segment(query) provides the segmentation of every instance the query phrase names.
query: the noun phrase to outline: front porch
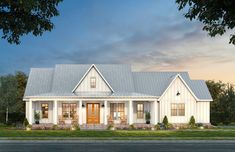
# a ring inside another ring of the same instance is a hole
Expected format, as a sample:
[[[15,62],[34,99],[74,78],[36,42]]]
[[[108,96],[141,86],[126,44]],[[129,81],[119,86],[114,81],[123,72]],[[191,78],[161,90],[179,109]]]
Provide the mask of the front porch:
[[[145,116],[145,112],[150,112],[151,117],[150,122],[152,124],[157,124],[159,119],[158,112],[159,114],[159,106],[157,100],[124,100],[126,99],[120,100],[97,100],[92,99],[80,100],[43,100],[37,99],[39,100],[29,100],[26,104],[26,116],[30,124],[35,124],[34,113],[36,112],[40,114],[40,121],[39,119],[40,124],[68,125],[74,124],[78,124],[79,126],[91,124],[100,124],[106,126],[111,125],[128,126],[132,124],[146,124]]]

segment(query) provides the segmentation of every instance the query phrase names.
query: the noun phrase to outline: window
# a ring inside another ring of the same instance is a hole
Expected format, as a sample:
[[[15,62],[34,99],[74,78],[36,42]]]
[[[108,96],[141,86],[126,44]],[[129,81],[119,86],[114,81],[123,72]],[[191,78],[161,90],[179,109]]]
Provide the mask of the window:
[[[91,77],[90,80],[90,87],[92,88],[96,88],[96,77]]]
[[[140,103],[137,103],[137,119],[143,119],[144,117],[144,104]]]
[[[172,103],[171,106],[171,116],[185,116],[185,104],[183,103]]]
[[[48,103],[43,103],[42,105],[41,103],[42,116],[42,118],[48,118]]]
[[[73,119],[76,115],[77,108],[77,104],[75,103],[63,103],[62,106],[62,112],[63,118],[68,119]]]
[[[124,110],[124,105],[125,107],[124,103],[110,103],[110,114],[112,118],[113,116],[114,120],[120,120],[121,117],[122,119],[125,115]]]

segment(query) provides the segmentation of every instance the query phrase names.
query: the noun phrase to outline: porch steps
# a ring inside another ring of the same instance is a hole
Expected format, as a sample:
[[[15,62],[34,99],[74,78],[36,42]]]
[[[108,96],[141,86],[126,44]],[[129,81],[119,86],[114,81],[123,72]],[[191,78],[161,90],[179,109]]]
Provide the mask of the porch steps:
[[[106,130],[107,128],[107,126],[103,124],[84,124],[80,126],[80,130]]]

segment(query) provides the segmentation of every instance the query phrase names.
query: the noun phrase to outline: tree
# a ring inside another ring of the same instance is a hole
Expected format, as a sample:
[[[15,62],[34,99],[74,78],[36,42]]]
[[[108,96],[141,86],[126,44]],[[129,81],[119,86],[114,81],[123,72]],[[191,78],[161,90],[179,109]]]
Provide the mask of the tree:
[[[223,94],[220,98],[220,105],[219,112],[221,116],[220,115],[221,119],[221,122],[226,125],[230,124],[234,119],[235,114],[234,109],[235,111],[235,94],[234,90],[235,91],[233,86],[229,84],[228,84],[226,88],[226,89]]]
[[[5,109],[5,122],[8,123],[9,114],[9,110],[10,112],[13,106],[14,107],[15,102],[17,98],[17,82],[16,78],[12,75],[8,75],[1,78],[0,97],[0,101],[1,109],[2,107],[4,111]]]
[[[8,75],[0,77],[0,118],[5,116],[5,122],[8,123],[10,119],[11,122],[23,121],[25,110],[25,102],[23,102],[23,97],[26,85],[27,79],[27,75],[22,72],[16,72],[16,74],[14,75]],[[0,119],[2,122],[3,120]],[[5,113],[4,115],[2,114]]]
[[[235,1],[233,0],[176,0],[176,2],[179,6],[179,10],[188,9],[186,15],[185,13],[185,17],[191,20],[195,19],[198,20],[204,24],[203,30],[207,31],[210,36],[213,37],[217,35],[223,35],[226,31],[231,30],[233,30],[235,26]],[[229,43],[231,43],[235,45],[235,33],[231,34],[231,35]]]
[[[216,82],[212,80],[207,80],[209,81],[206,81],[207,86],[212,97],[213,101],[213,102],[210,103],[210,113],[211,123],[215,125],[216,125],[222,121],[221,119],[221,115],[220,110],[221,110],[220,105],[221,107],[220,99],[224,92],[226,88],[226,84],[221,81],[217,82]]]
[[[20,42],[20,37],[27,34],[31,33],[35,36],[40,36],[46,31],[50,31],[54,28],[54,24],[51,22],[51,18],[59,15],[59,12],[56,7],[58,6],[58,4],[63,0],[0,0],[0,31],[1,29],[3,34],[2,38],[7,40],[8,42],[12,44],[12,43],[19,44]]]
[[[220,81],[218,82],[212,81],[208,81],[206,82],[213,99],[213,101],[210,106],[211,107],[210,111],[211,119],[211,123],[215,125],[220,124],[218,123],[228,124],[235,120],[235,91],[233,85],[229,84],[226,84]]]
[[[17,73],[16,71],[15,77],[17,81],[17,100],[15,104],[16,109],[15,112],[18,112],[25,113],[25,102],[23,102],[23,98],[27,82],[27,75],[25,73],[18,71]]]

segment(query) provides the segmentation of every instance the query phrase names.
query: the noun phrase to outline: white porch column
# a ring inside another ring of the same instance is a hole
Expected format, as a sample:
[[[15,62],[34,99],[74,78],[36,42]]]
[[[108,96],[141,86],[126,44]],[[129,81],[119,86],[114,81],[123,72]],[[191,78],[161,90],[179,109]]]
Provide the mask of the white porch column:
[[[133,124],[133,102],[131,99],[129,102],[129,123],[130,125]]]
[[[104,103],[104,125],[107,125],[107,100],[105,100]]]
[[[54,100],[53,107],[53,123],[56,125],[58,122],[58,111],[57,100]]]
[[[29,99],[29,104],[28,109],[29,107],[28,111],[29,109],[29,117],[28,121],[31,126],[32,124],[33,119],[32,121],[33,112],[32,101],[33,100]]]
[[[82,100],[79,100],[79,125],[82,125]]]
[[[154,100],[154,105],[153,103],[154,109],[153,107],[154,112],[153,110],[154,118],[153,116],[154,120],[153,123],[154,125],[157,124],[157,114],[158,110],[157,105],[157,100]]]

